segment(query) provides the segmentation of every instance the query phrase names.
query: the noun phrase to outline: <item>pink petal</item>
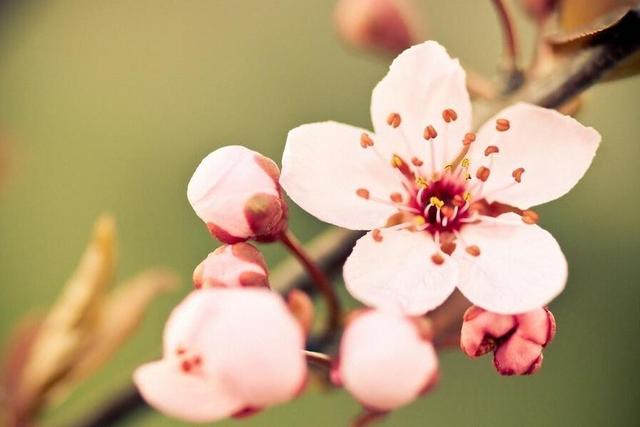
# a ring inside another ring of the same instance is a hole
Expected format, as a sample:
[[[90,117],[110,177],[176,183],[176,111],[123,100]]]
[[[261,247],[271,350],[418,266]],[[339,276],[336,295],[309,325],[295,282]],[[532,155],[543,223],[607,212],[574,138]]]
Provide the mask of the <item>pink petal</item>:
[[[433,126],[439,135],[434,141],[435,156],[434,161],[437,170],[441,169],[460,152],[465,133],[469,132],[471,124],[471,105],[465,82],[465,73],[457,59],[452,59],[441,45],[433,41],[428,41],[406,50],[395,59],[388,73],[372,92],[371,110],[372,120],[377,135],[384,137],[387,145],[407,138],[411,151],[408,155],[424,159],[424,170],[430,170],[431,160],[429,143],[424,139],[424,129],[429,125]],[[400,113],[401,121],[399,128],[392,128],[386,123],[390,113]],[[457,120],[446,124],[442,114],[445,109],[453,109],[457,114]]]
[[[262,288],[210,288],[193,292],[172,313],[165,331],[165,352],[173,352],[177,346],[202,356],[202,368],[206,375],[219,378],[232,395],[239,398],[250,407],[262,407],[284,402],[293,398],[300,390],[306,378],[306,364],[302,352],[304,344],[303,331],[278,295]]]
[[[477,357],[485,354],[489,351],[493,350],[495,346],[495,340],[501,338],[512,330],[516,325],[516,321],[513,315],[502,315],[486,311],[476,306],[472,306],[464,313],[464,321],[461,330],[461,335],[460,340],[461,348],[469,357]]]
[[[591,128],[584,126],[574,119],[556,111],[528,104],[520,103],[504,109],[485,124],[478,133],[476,141],[472,144],[471,163],[473,170],[482,165],[490,167],[491,173],[483,188],[483,192],[489,201],[498,201],[516,206],[523,209],[551,201],[567,193],[582,177],[590,165],[595,154],[601,138],[598,132]],[[496,131],[496,121],[499,117],[509,120],[509,130],[502,132]],[[493,161],[484,155],[485,147],[492,145],[498,146],[499,153],[491,155]],[[520,183],[516,183],[512,174],[517,168],[524,168]]]
[[[216,150],[203,159],[190,180],[187,191],[188,199],[196,213],[210,228],[217,237],[227,243],[232,243],[254,237],[256,233],[246,213],[247,205],[256,197],[270,197],[279,202],[280,192],[277,183],[277,167],[272,161],[258,153],[241,146],[226,146]],[[280,216],[286,215],[280,206],[280,212],[275,212]],[[282,218],[277,218],[272,221],[276,222]]]
[[[367,189],[371,195],[388,201],[391,194],[395,192],[403,192],[400,179],[390,164],[390,156],[385,160],[381,160],[373,147],[362,148],[360,142],[362,134],[370,132],[351,126],[334,122],[325,122],[304,125],[290,131],[287,140],[283,156],[280,183],[287,193],[299,206],[323,221],[349,229],[366,230],[381,226],[397,210],[392,206],[365,199],[357,195],[358,189]]]
[[[542,364],[542,346],[523,337],[517,333],[512,336],[495,351],[494,356],[494,366],[501,375],[526,375],[531,374],[538,370]]]
[[[435,265],[430,258],[439,250],[430,236],[425,232],[382,230],[382,241],[375,241],[372,232],[359,239],[344,266],[344,278],[348,291],[357,299],[369,306],[399,310],[406,314],[419,315],[435,308],[445,301],[454,289],[458,278],[458,268],[455,262],[444,254],[445,262],[441,265]]]
[[[202,376],[185,374],[181,372],[176,361],[164,360],[146,364],[138,368],[134,374],[134,381],[145,400],[156,409],[166,415],[190,422],[211,422],[230,416],[244,407],[244,403],[238,399],[231,396],[219,382],[205,380]]]
[[[470,225],[463,228],[461,233],[465,243],[469,245],[477,245],[480,249],[480,255],[476,257],[459,250],[454,253],[454,257],[460,262],[461,270],[460,290],[472,303],[490,311],[501,314],[516,314],[526,312],[546,305],[563,290],[567,279],[567,262],[558,244],[551,234],[536,225],[518,224],[518,216],[514,214],[506,214],[498,217],[506,221],[513,220],[515,224],[488,224]]]
[[[407,318],[396,314],[375,310],[370,310],[358,316],[347,326],[341,342],[339,365],[339,375],[344,387],[359,401],[366,407],[382,411],[388,411],[410,403],[421,394],[437,373],[438,361],[432,344],[421,338],[414,322]]]

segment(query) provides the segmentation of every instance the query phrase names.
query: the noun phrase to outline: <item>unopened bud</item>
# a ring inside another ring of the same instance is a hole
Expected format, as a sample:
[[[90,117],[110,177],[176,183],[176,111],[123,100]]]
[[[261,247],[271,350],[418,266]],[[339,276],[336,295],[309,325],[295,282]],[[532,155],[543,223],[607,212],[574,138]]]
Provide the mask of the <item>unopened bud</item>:
[[[211,153],[200,163],[189,183],[187,191],[188,199],[196,213],[207,225],[211,233],[222,242],[231,244],[251,239],[262,241],[273,241],[286,227],[287,209],[278,180],[280,172],[276,164],[265,156],[241,146],[225,146]]]
[[[194,286],[199,289],[203,288],[226,287],[269,287],[267,266],[261,253],[253,246],[247,243],[239,243],[231,245],[225,245],[218,248],[196,267],[193,276]]]
[[[475,306],[471,306],[464,315],[464,320],[461,332],[461,348],[469,357],[477,357],[492,351],[494,352],[493,362],[496,369],[501,375],[528,375],[534,373],[541,367],[543,358],[542,349],[554,338],[556,326],[555,320],[551,312],[547,308],[542,308],[518,315],[504,315],[489,312]]]
[[[416,17],[416,8],[412,0],[339,0],[335,10],[335,20],[340,34],[344,40],[355,47],[386,52],[395,56],[411,46],[417,43],[420,39]]]

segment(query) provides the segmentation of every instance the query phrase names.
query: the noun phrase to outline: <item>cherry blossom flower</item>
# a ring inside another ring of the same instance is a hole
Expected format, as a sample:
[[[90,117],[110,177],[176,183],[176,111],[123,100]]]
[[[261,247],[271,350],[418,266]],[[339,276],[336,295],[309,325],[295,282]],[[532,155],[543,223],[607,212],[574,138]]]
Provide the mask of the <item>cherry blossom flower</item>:
[[[427,391],[437,378],[438,370],[438,360],[433,346],[430,341],[430,337],[424,337],[416,320],[389,311],[373,310],[367,310],[356,315],[346,328],[341,341],[338,362],[333,377],[366,408],[376,411],[386,412],[408,404]]]
[[[231,245],[223,245],[208,255],[208,257],[197,266],[193,274],[193,281],[196,288],[221,287],[269,287],[267,266],[263,256],[255,247],[250,244],[242,242]]]
[[[222,242],[231,244],[251,239],[263,241],[273,241],[286,227],[287,207],[282,197],[281,189],[278,183],[279,169],[272,160],[256,152],[241,146],[226,146],[216,150],[205,157],[195,171],[188,185],[187,193],[188,199],[197,215],[205,222],[211,233]]]
[[[348,229],[372,230],[358,241],[343,270],[349,293],[367,305],[401,310],[409,314],[422,314],[442,304],[457,286],[472,303],[498,314],[519,314],[543,306],[561,292],[567,280],[567,263],[554,237],[535,224],[538,215],[528,208],[556,199],[569,191],[587,171],[601,138],[595,130],[555,111],[521,103],[505,108],[481,127],[477,134],[471,133],[471,107],[463,69],[439,44],[429,41],[406,50],[392,64],[389,72],[372,92],[371,112],[375,133],[337,122],[308,123],[290,131],[284,152],[281,185],[296,203],[319,219]]]
[[[469,356],[475,358],[494,350],[494,366],[501,375],[528,375],[534,373],[541,367],[543,358],[542,349],[552,341],[556,331],[556,323],[553,315],[547,308],[540,308],[520,315],[502,315],[486,311],[478,307],[471,306],[464,315],[464,322],[462,327],[460,344],[463,351]]]
[[[161,360],[143,365],[134,372],[134,380],[144,399],[152,406],[166,415],[192,422],[209,422],[239,414],[244,414],[293,399],[301,390],[306,381],[307,369],[303,353],[304,335],[300,327],[278,295],[264,289],[254,288],[214,288],[194,291],[171,314],[164,331],[164,355]]]

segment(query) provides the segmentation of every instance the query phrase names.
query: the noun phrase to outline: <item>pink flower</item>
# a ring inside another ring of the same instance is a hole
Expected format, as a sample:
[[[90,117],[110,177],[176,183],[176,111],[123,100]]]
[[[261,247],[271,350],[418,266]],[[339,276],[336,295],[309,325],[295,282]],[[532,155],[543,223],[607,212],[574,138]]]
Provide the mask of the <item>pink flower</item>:
[[[283,199],[278,181],[279,169],[272,160],[242,146],[225,146],[209,154],[198,166],[188,185],[187,194],[189,201],[196,213],[207,225],[211,233],[224,243],[235,243],[251,239],[266,241],[274,240],[286,228],[287,206]]]
[[[436,381],[438,370],[438,360],[431,342],[423,336],[415,320],[390,312],[375,310],[367,310],[355,316],[347,326],[341,341],[337,369],[335,377],[364,407],[377,411],[389,411],[410,403],[427,390]]]
[[[553,315],[547,308],[540,308],[520,315],[502,315],[488,312],[478,307],[472,306],[465,312],[460,344],[463,351],[470,357],[477,357],[494,350],[494,366],[501,375],[528,375],[534,373],[541,367],[543,358],[542,349],[552,341],[556,331],[556,323]]]
[[[224,245],[218,248],[197,266],[193,274],[193,281],[196,288],[221,287],[269,287],[267,266],[263,256],[255,247],[247,243],[237,243],[232,245]]]
[[[394,55],[398,54],[419,40],[418,27],[416,20],[416,8],[412,0],[339,0],[336,6],[335,13],[335,20],[339,31],[344,40],[357,47],[375,50],[386,51]]]
[[[210,422],[237,414],[250,412],[291,400],[300,392],[306,380],[307,369],[303,352],[304,338],[302,330],[279,297],[268,290],[255,288],[227,289],[216,288],[195,291],[174,309],[164,330],[164,355],[162,360],[143,365],[134,372],[134,380],[144,399],[152,406],[166,415],[192,422]]]
[[[344,276],[349,292],[366,305],[399,309],[408,314],[423,314],[443,303],[456,287],[474,304],[497,313],[510,314],[526,312],[546,304],[563,290],[567,277],[566,261],[555,239],[546,231],[536,225],[537,215],[528,208],[556,199],[565,194],[580,180],[594,157],[600,138],[597,132],[558,112],[522,103],[507,108],[483,125],[477,135],[471,133],[471,106],[466,88],[464,71],[439,44],[429,41],[404,51],[392,64],[389,72],[373,91],[371,111],[375,133],[348,125],[332,122],[307,124],[292,130],[289,134],[283,156],[282,186],[296,203],[321,220],[353,230],[373,230],[359,240],[344,267]]]

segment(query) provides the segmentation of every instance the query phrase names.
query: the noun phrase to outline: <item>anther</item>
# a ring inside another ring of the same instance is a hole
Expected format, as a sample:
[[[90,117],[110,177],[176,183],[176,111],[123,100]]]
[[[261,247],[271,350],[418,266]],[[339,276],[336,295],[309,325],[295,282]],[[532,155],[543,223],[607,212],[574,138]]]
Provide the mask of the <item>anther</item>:
[[[430,199],[430,204],[431,204],[437,208],[440,209],[444,206],[444,202],[437,197],[433,196]]]
[[[470,201],[471,197],[471,193],[469,192],[465,192],[463,196],[463,197],[466,202]]]
[[[202,361],[201,357],[196,355],[192,359],[192,363],[196,366],[200,366],[202,362]]]
[[[411,160],[411,161],[413,165],[418,167],[422,166],[424,162],[418,158],[417,157],[413,157]]]
[[[444,172],[448,171],[451,172],[453,171],[453,165],[451,164],[446,164],[443,169]]]
[[[185,354],[186,353],[186,349],[182,348],[183,347],[178,347],[176,350],[176,354],[180,356],[181,355]]]
[[[419,227],[424,225],[426,222],[425,218],[424,217],[420,215],[416,215],[413,219],[414,224]]]
[[[432,262],[437,265],[442,265],[445,261],[444,257],[439,253],[436,253],[431,256],[431,258]]]
[[[373,230],[372,231],[372,236],[375,242],[380,242],[383,240],[383,237],[380,229],[375,229]]]
[[[490,169],[484,166],[480,166],[476,172],[476,178],[477,178],[483,182],[486,182],[489,177],[490,173]]]
[[[488,156],[492,154],[499,153],[499,149],[497,146],[493,145],[486,147],[484,154],[486,156]]]
[[[186,373],[190,372],[192,367],[191,363],[187,360],[183,360],[181,363],[181,370]]]
[[[364,133],[362,133],[360,140],[360,144],[362,148],[366,148],[374,145],[374,143],[370,136],[368,134]]]
[[[397,203],[401,203],[403,200],[403,198],[401,194],[396,192],[394,194],[393,192],[390,196],[391,201]]]
[[[522,175],[525,171],[525,169],[521,167],[516,169],[512,172],[512,176],[518,184],[519,182],[520,184],[522,177]]]
[[[464,198],[461,195],[457,194],[456,194],[453,199],[452,202],[454,205],[455,206],[460,207],[464,206],[466,202]]]
[[[401,123],[401,116],[397,113],[391,113],[387,118],[387,124],[392,127],[395,128],[399,127]]]
[[[523,222],[527,224],[535,224],[537,223],[539,219],[539,215],[535,212],[531,210],[526,210],[522,212],[521,217]]]
[[[461,162],[461,166],[464,168],[468,168],[470,165],[470,160],[467,158],[463,158],[463,160]]]
[[[454,242],[450,241],[442,244],[441,243],[440,249],[445,253],[448,255],[450,255],[454,252],[456,248],[456,244]]]
[[[510,124],[509,120],[501,118],[496,120],[496,130],[502,132],[506,131],[510,129]]]
[[[456,120],[458,116],[456,112],[452,109],[448,108],[449,109],[445,109],[442,113],[442,116],[445,122],[449,123]]]
[[[479,247],[476,245],[466,246],[465,250],[467,253],[475,257],[479,256],[481,252]]]
[[[441,210],[442,214],[447,218],[452,219],[454,216],[454,209],[450,206],[443,206]]]
[[[369,191],[367,189],[363,188],[360,188],[356,190],[356,194],[360,197],[364,199],[369,199],[370,195]]]
[[[428,183],[426,179],[425,178],[421,176],[417,176],[415,180],[415,183],[418,188],[426,188],[428,187]]]
[[[466,133],[463,140],[463,144],[466,146],[471,144],[471,143],[475,141],[476,137],[475,133],[471,132],[467,133]]]
[[[423,137],[424,135],[424,139],[428,140],[436,138],[438,134],[434,127],[432,125],[428,125],[424,130]]]

